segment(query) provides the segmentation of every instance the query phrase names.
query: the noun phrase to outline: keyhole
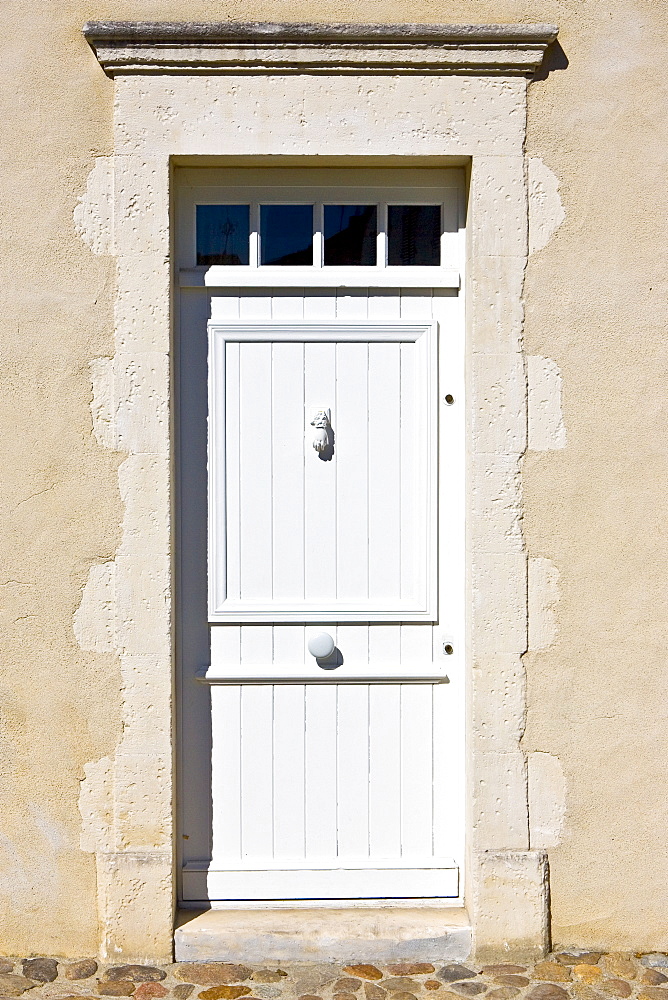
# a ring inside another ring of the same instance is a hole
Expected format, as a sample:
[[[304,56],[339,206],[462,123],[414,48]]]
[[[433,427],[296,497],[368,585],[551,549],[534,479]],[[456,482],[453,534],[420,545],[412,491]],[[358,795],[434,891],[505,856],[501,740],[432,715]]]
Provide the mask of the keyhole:
[[[452,394],[449,394],[445,395],[444,400],[447,405],[452,405],[454,402],[454,397]]]

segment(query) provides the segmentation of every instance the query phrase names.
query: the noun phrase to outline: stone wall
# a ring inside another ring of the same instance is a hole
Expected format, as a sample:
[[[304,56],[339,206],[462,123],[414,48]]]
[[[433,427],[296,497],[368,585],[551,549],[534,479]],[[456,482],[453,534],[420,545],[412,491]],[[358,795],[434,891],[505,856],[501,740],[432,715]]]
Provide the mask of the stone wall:
[[[560,24],[559,42],[530,91],[527,152],[531,201],[530,254],[525,291],[529,394],[529,449],[523,463],[524,525],[529,554],[530,650],[526,656],[528,709],[523,745],[529,765],[531,847],[549,849],[554,943],[563,946],[666,951],[665,886],[668,882],[665,732],[668,716],[663,679],[663,610],[668,546],[662,524],[667,466],[662,431],[666,281],[664,191],[668,143],[662,70],[668,15],[652,0],[613,0],[604,6],[579,0],[479,0],[474,9],[466,0],[371,0],[362,10],[349,2],[169,0],[64,0],[56,5],[14,0],[3,19],[0,258],[3,407],[2,669],[0,720],[0,953],[77,955],[98,950],[98,874],[80,809],[80,782],[94,774],[100,788],[130,721],[121,715],[123,676],[113,622],[87,623],[84,587],[93,579],[98,595],[114,585],[109,567],[122,539],[128,501],[118,489],[124,442],[105,432],[104,359],[112,356],[115,273],[101,209],[92,231],[79,205],[104,187],[105,156],[111,154],[113,89],[80,33],[84,20],[334,20],[452,22],[546,21]]]

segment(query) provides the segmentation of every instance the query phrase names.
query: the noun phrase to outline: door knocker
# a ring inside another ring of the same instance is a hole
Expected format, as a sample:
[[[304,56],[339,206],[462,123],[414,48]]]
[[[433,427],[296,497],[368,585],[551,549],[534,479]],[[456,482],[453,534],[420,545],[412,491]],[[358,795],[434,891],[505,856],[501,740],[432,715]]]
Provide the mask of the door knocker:
[[[326,461],[332,458],[333,450],[333,432],[331,426],[331,411],[328,409],[320,409],[316,413],[311,422],[311,426],[315,426],[316,430],[313,441],[313,446],[318,455],[321,459]]]

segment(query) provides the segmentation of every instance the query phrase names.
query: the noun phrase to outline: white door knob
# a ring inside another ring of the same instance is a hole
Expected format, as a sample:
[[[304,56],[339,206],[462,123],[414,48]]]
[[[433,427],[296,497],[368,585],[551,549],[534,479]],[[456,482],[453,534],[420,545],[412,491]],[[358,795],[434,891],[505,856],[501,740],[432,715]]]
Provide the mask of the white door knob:
[[[308,644],[308,651],[317,659],[326,659],[330,657],[334,651],[335,647],[334,639],[327,633],[323,632],[316,635],[309,639]]]

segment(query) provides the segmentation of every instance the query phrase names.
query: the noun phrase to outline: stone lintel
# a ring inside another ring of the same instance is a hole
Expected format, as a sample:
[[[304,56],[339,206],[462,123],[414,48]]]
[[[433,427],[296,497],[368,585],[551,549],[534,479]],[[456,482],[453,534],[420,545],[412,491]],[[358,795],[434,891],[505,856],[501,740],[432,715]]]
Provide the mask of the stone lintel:
[[[530,75],[540,66],[546,46],[556,39],[558,28],[550,24],[471,25],[259,23],[255,22],[197,23],[124,22],[88,21],[82,31],[109,77],[124,73],[355,73],[359,74],[436,73]]]

